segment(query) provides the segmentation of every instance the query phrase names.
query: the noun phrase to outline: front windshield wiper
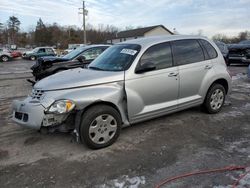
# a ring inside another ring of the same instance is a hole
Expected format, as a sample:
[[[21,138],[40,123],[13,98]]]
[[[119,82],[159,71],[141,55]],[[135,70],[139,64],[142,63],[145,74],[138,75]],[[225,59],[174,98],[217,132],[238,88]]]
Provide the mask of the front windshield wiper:
[[[87,68],[90,68],[88,69],[99,70],[103,71],[105,70],[98,67],[91,66]]]

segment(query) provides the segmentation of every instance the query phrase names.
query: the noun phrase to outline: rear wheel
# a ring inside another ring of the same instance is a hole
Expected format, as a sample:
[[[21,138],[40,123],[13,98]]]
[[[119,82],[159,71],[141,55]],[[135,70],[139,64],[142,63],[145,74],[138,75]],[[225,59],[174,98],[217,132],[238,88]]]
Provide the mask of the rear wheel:
[[[115,142],[119,136],[121,128],[121,119],[120,115],[117,111],[117,110],[107,105],[98,105],[92,107],[85,112],[82,118],[81,126],[80,129],[80,133],[81,139],[85,142],[87,146],[93,149],[98,149],[109,146]]]
[[[4,55],[2,56],[1,57],[1,61],[5,62],[9,61],[9,57],[5,55]]]
[[[225,99],[226,91],[225,93],[225,88],[220,84],[216,84],[212,85],[207,94],[206,98],[204,102],[204,106],[207,112],[211,114],[218,113],[221,109],[224,103]]]

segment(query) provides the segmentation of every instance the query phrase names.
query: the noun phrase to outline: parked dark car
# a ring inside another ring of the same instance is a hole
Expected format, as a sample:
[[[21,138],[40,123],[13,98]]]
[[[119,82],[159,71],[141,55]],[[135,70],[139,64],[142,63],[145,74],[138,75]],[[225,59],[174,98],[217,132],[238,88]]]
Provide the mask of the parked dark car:
[[[35,80],[40,80],[46,77],[56,73],[62,71],[79,67],[85,67],[97,57],[105,50],[111,45],[90,45],[88,46],[80,47],[72,51],[68,54],[62,57],[46,57],[38,58],[36,62],[31,68],[32,71],[35,78]]]
[[[56,56],[56,53],[52,47],[38,47],[32,50],[33,51],[28,51],[24,53],[23,52],[22,58],[23,56],[23,59],[33,60],[33,61],[40,57],[49,56]]]
[[[227,44],[224,43],[220,41],[216,41],[215,44],[217,45],[221,52],[224,58],[227,65],[228,65],[229,50]]]
[[[248,77],[250,80],[250,64],[248,67]]]
[[[248,40],[244,41],[239,42],[241,43],[236,44],[232,44],[228,46],[229,50],[229,66],[232,62],[233,63],[250,64],[250,41]]]

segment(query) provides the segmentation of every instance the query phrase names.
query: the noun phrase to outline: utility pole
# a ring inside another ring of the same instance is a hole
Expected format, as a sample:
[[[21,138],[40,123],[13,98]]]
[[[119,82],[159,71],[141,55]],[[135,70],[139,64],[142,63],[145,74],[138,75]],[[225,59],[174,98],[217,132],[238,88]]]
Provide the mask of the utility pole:
[[[84,44],[87,44],[86,27],[86,23],[85,16],[87,16],[88,12],[89,11],[85,9],[85,1],[83,1],[83,7],[78,9],[82,12],[79,12],[79,14],[83,14],[83,27],[82,25],[83,29],[83,38]]]

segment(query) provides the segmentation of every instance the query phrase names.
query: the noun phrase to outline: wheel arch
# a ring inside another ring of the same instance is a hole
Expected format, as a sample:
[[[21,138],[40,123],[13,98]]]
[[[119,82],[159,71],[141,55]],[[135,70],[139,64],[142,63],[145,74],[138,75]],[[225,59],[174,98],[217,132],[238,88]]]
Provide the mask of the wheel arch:
[[[204,93],[203,104],[205,100],[209,91],[214,84],[221,84],[225,89],[227,95],[229,91],[229,85],[227,80],[223,78],[220,78],[216,79],[212,82],[210,84],[206,91],[206,93]]]
[[[207,92],[208,92],[211,87],[215,84],[219,84],[223,86],[225,89],[227,95],[229,89],[229,85],[226,79],[222,78],[215,80],[210,86]]]
[[[82,115],[89,109],[95,106],[102,105],[106,105],[111,107],[115,109],[119,114],[123,124],[123,120],[121,112],[119,109],[114,103],[106,101],[98,101],[94,102],[90,104],[84,108],[77,111],[75,118],[75,128],[79,135],[80,132],[80,128],[82,120]]]

